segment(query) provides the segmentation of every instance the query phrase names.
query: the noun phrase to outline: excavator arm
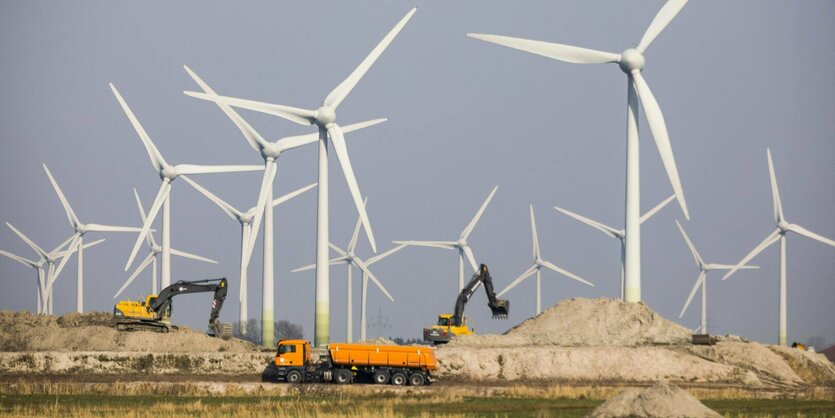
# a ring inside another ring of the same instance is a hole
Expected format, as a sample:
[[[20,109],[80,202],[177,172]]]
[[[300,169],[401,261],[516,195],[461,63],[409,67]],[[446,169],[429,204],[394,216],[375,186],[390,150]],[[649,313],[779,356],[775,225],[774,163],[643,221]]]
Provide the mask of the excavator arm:
[[[461,326],[466,305],[469,300],[477,290],[479,286],[484,285],[488,300],[488,306],[491,310],[494,319],[506,319],[509,311],[509,301],[498,299],[495,295],[491,277],[488,269],[485,264],[481,264],[478,272],[475,273],[467,285],[461,291],[456,301],[452,322],[456,326]]]

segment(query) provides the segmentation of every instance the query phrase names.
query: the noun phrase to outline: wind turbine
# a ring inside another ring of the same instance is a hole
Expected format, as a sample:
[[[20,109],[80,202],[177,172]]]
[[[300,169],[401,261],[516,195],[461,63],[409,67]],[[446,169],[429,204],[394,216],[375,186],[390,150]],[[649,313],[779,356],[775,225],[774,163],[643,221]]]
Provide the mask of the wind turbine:
[[[624,302],[624,296],[625,279],[624,275],[625,267],[626,241],[626,230],[622,229],[618,230],[612,227],[559,207],[553,207],[564,214],[596,229],[613,238],[617,238],[620,242],[621,246],[621,289],[620,298]],[[641,224],[659,211],[675,198],[675,195],[672,195],[651,209],[639,218],[639,224]]]
[[[148,255],[128,278],[123,285],[114,296],[114,299],[120,295],[132,282],[141,273],[151,264],[152,269],[152,282],[151,291],[153,295],[158,295],[157,270],[157,256],[162,253],[162,247],[156,241],[151,231],[146,237],[146,241],[149,251]],[[215,260],[193,254],[171,248],[170,250],[171,254],[185,258],[204,262],[208,263],[217,264]],[[146,214],[136,189],[133,190],[139,213],[143,224],[146,220]]]
[[[499,186],[495,186],[470,222],[461,233],[457,241],[394,241],[395,244],[403,244],[411,246],[416,246],[438,248],[458,251],[458,263],[459,267],[458,272],[458,291],[460,292],[464,286],[464,258],[466,257],[475,272],[479,269],[475,258],[467,240],[486,209],[497,190]]]
[[[75,230],[68,248],[71,252],[78,250],[77,260],[77,291],[76,310],[79,314],[83,312],[83,249],[83,238],[86,233],[91,232],[137,232],[142,229],[134,227],[113,226],[96,224],[85,224],[80,222],[58,184],[45,164],[43,164],[44,169],[65,211],[70,224]]]
[[[724,276],[722,280],[729,278],[735,272],[768,247],[779,240],[780,244],[780,273],[779,310],[778,345],[787,345],[787,299],[786,248],[786,232],[793,232],[803,236],[835,247],[835,241],[812,232],[799,225],[790,223],[785,218],[780,197],[770,149],[767,149],[767,155],[773,201],[773,214],[777,227],[759,244]]]
[[[171,184],[177,177],[195,174],[224,173],[263,170],[262,166],[238,165],[227,165],[223,166],[211,165],[195,165],[187,164],[171,165],[165,160],[132,111],[113,84],[110,84],[111,89],[141,140],[147,151],[154,169],[158,171],[162,183],[150,209],[146,220],[136,240],[125,267],[125,272],[130,267],[145,237],[149,232],[154,221],[161,207],[163,212],[162,229],[161,288],[167,287],[171,284],[170,267],[171,244],[170,229],[170,200]]]
[[[276,175],[277,167],[276,161],[283,152],[305,145],[320,141],[320,133],[288,137],[283,138],[273,142],[268,142],[254,129],[234,110],[227,104],[218,100],[217,104],[239,129],[251,147],[260,153],[265,162],[265,168],[251,230],[256,232],[249,235],[249,242],[245,259],[249,260],[262,218],[264,222],[264,243],[262,301],[262,344],[272,347],[274,339],[274,296],[273,233],[273,216],[272,211],[265,211],[266,202],[273,200],[273,183]],[[213,89],[192,71],[189,67],[185,66],[185,70],[204,91],[207,97],[218,97]],[[387,119],[377,119],[348,126],[341,129],[340,135],[384,122]],[[320,182],[322,177],[320,172]]]
[[[628,49],[620,54],[599,51],[559,44],[503,36],[476,34],[467,34],[470,37],[566,62],[582,64],[616,63],[628,77],[627,112],[627,150],[625,226],[626,231],[625,260],[625,301],[631,303],[641,301],[640,233],[640,195],[638,126],[638,98],[645,110],[648,123],[673,190],[685,216],[689,221],[689,215],[673,154],[666,125],[660,107],[641,73],[645,65],[644,53],[654,40],[678,13],[687,2],[686,0],[669,0],[661,9],[648,28],[637,47]]]
[[[675,221],[686,243],[689,248],[700,271],[695,283],[679,315],[679,319],[681,319],[698,290],[701,286],[701,312],[700,333],[704,334],[708,334],[707,325],[707,303],[706,276],[708,272],[715,270],[729,270],[734,269],[734,265],[719,264],[711,263],[705,263],[686,233],[680,223]],[[758,266],[741,266],[740,269],[758,269]]]
[[[362,273],[361,316],[361,329],[360,340],[366,340],[366,308],[368,279],[370,278],[379,289],[394,303],[393,298],[377,278],[370,271],[368,266],[406,247],[402,244],[383,253],[374,256],[365,261],[356,255],[356,248],[362,222],[358,219],[351,239],[344,250],[331,243],[330,248],[337,252],[340,256],[329,261],[329,265],[346,264],[347,268],[347,317],[346,338],[349,343],[353,341],[353,288],[352,275],[354,266],[358,267]],[[292,272],[298,272],[315,269],[316,265],[312,264],[292,270]],[[368,203],[366,198],[364,205]]]
[[[257,207],[253,207],[246,211],[242,211],[237,209],[214,194],[192,180],[186,177],[184,180],[206,197],[213,202],[225,213],[231,218],[238,221],[241,226],[241,246],[240,269],[240,288],[239,293],[240,311],[239,320],[242,333],[246,333],[246,326],[248,319],[248,290],[247,268],[252,250],[249,246],[253,243],[249,238],[256,234],[252,234],[252,222],[256,214]],[[271,206],[273,208],[315,187],[317,183],[314,183],[296,190],[273,200]]]
[[[534,259],[534,264],[513,281],[504,289],[495,296],[500,297],[505,293],[535,273],[536,273],[536,314],[541,314],[541,270],[543,267],[564,275],[574,280],[593,287],[593,284],[578,276],[561,268],[550,262],[542,259],[534,214],[533,206],[529,205],[530,213],[533,257]]]
[[[71,236],[49,253],[45,251],[25,235],[9,223],[5,224],[22,240],[33,249],[40,258],[36,261],[32,261],[1,250],[0,253],[17,261],[36,269],[38,277],[38,290],[37,305],[39,314],[52,314],[53,310],[52,285],[64,267],[67,261],[75,250],[69,249],[65,249],[72,241],[75,236]],[[104,238],[78,247],[89,248],[104,241]],[[46,274],[44,270],[46,267]]]
[[[336,110],[409,20],[417,9],[412,8],[395,26],[347,78],[326,96],[322,105],[316,110],[304,109],[274,104],[192,92],[184,92],[188,95],[206,100],[221,102],[234,106],[270,114],[304,125],[317,125],[319,132],[317,228],[316,261],[316,291],[314,337],[314,345],[318,346],[329,343],[329,287],[328,246],[329,242],[328,207],[328,143],[330,142],[336,154],[373,251],[376,252],[376,245],[365,208],[362,204],[362,198],[349,157],[343,136],[344,131],[336,122]]]

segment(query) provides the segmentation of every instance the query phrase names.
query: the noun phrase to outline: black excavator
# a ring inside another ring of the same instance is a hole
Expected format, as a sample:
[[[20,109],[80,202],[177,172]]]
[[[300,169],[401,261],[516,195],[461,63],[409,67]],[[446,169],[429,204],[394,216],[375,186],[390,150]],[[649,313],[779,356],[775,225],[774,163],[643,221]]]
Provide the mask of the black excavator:
[[[157,295],[148,295],[144,301],[120,301],[114,307],[114,326],[121,331],[150,330],[165,333],[178,328],[170,324],[173,298],[178,295],[192,293],[214,292],[214,296],[209,321],[209,335],[225,339],[232,338],[232,328],[230,324],[223,324],[217,320],[227,294],[227,280],[223,278],[194,281],[179,281],[165,288]]]
[[[486,264],[481,264],[479,269],[461,291],[457,298],[453,314],[439,314],[437,324],[423,330],[424,340],[436,344],[448,343],[453,336],[474,334],[474,330],[467,326],[467,318],[463,315],[467,303],[479,287],[483,284],[488,298],[488,306],[491,310],[494,319],[506,319],[509,312],[509,301],[497,299],[493,288],[492,279]]]

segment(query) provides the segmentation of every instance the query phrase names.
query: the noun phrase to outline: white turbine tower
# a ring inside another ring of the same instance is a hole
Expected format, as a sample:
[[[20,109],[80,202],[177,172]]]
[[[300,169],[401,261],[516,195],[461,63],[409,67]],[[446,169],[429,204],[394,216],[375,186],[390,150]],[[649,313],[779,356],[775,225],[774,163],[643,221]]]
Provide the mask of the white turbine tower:
[[[478,271],[478,265],[467,240],[486,209],[497,190],[499,186],[495,186],[470,222],[461,233],[457,241],[394,241],[395,244],[404,244],[410,246],[416,246],[438,248],[458,251],[458,291],[460,292],[464,286],[464,258],[466,257],[474,271]]]
[[[171,165],[167,163],[119,92],[111,82],[110,87],[147,151],[153,167],[157,170],[162,183],[154,200],[142,229],[134,245],[125,267],[126,272],[134,260],[141,245],[157,216],[161,207],[163,212],[162,227],[161,288],[165,288],[171,284],[170,257],[171,253],[170,206],[171,183],[179,176],[198,174],[221,173],[252,171],[263,170],[263,166],[237,165],[218,166],[214,165],[193,165],[187,164]]]
[[[68,248],[71,252],[78,251],[77,260],[77,289],[76,312],[83,313],[83,282],[83,248],[84,250],[83,239],[84,235],[89,232],[138,232],[142,229],[135,227],[111,226],[107,225],[91,224],[85,224],[80,222],[58,184],[45,164],[43,166],[55,191],[58,196],[65,211],[70,224],[75,230]]]
[[[721,279],[725,280],[739,269],[772,244],[780,240],[780,246],[779,316],[778,337],[779,345],[787,346],[787,281],[786,258],[786,232],[793,232],[803,236],[835,247],[835,241],[812,232],[796,224],[789,223],[784,216],[770,149],[767,149],[767,155],[773,201],[773,214],[776,224],[776,229],[772,232]]]
[[[276,174],[278,157],[285,151],[316,142],[320,141],[320,133],[288,137],[283,138],[273,142],[268,142],[255,130],[234,110],[227,104],[222,101],[216,101],[217,105],[236,125],[253,149],[259,151],[265,162],[265,170],[260,189],[258,201],[252,223],[252,231],[256,232],[250,235],[246,259],[250,258],[257,232],[263,216],[264,226],[264,240],[262,308],[262,344],[272,347],[274,339],[274,305],[273,232],[273,216],[272,211],[265,211],[266,202],[271,201],[273,197],[273,184]],[[185,65],[185,70],[204,91],[204,96],[217,98],[215,91],[189,68]],[[347,133],[384,122],[387,119],[377,119],[369,121],[350,125],[340,129],[340,139],[343,133]],[[351,170],[350,178],[354,178]],[[322,177],[320,172],[320,182]]]
[[[624,278],[625,266],[626,242],[626,230],[622,229],[618,230],[612,227],[559,207],[553,207],[564,214],[596,229],[611,237],[619,240],[621,245],[621,284],[620,297],[623,302],[624,299],[625,276]],[[676,197],[672,195],[651,209],[639,218],[639,225],[650,218],[664,207]]]
[[[329,286],[328,247],[329,241],[328,210],[328,142],[332,145],[340,164],[356,207],[361,218],[372,249],[376,253],[376,245],[365,208],[362,204],[362,198],[349,157],[343,134],[344,129],[336,124],[336,111],[339,106],[392,41],[413,15],[416,8],[407,13],[347,78],[328,94],[319,108],[315,110],[304,109],[274,104],[192,92],[185,92],[190,96],[274,115],[304,125],[317,125],[319,132],[317,230],[316,259],[316,292],[314,338],[314,345],[318,346],[329,343]]]
[[[0,251],[2,254],[31,267],[37,270],[38,276],[38,288],[39,292],[37,301],[39,314],[53,314],[53,307],[52,286],[67,262],[74,251],[65,249],[72,241],[76,235],[71,236],[52,251],[48,253],[41,248],[25,235],[9,223],[5,224],[22,240],[33,249],[39,257],[38,261],[31,261],[7,252]],[[82,246],[86,249],[105,241],[104,238],[84,245]]]
[[[253,249],[249,247],[255,242],[250,240],[252,233],[252,222],[255,217],[257,207],[253,207],[246,211],[242,211],[237,209],[214,194],[187,177],[183,179],[207,198],[213,202],[225,213],[231,218],[239,222],[241,226],[240,282],[239,299],[240,305],[239,320],[242,333],[246,333],[246,326],[248,319],[248,284],[247,271],[249,259]],[[315,187],[317,183],[314,183],[296,190],[273,200],[270,207],[273,208]]]
[[[157,258],[162,252],[162,248],[157,242],[154,237],[153,232],[149,232],[146,237],[146,241],[149,251],[148,255],[128,278],[123,285],[113,297],[114,299],[120,295],[134,280],[139,275],[150,265],[152,268],[151,293],[157,296],[158,292],[157,267],[158,262]],[[213,264],[218,264],[215,260],[171,248],[170,251],[172,255]],[[139,213],[143,224],[147,219],[145,211],[138,194],[135,188],[133,190]],[[184,179],[189,180],[185,176]]]
[[[641,73],[645,65],[644,53],[654,40],[686,4],[687,0],[669,0],[661,9],[648,28],[637,47],[628,49],[620,54],[599,51],[559,44],[502,36],[475,34],[468,34],[470,37],[566,62],[583,64],[616,63],[628,77],[627,129],[626,207],[625,212],[626,245],[625,302],[641,302],[640,257],[640,199],[638,121],[638,98],[643,106],[650,129],[674,192],[686,218],[690,219],[673,154],[666,125],[659,105]]]
[[[536,273],[536,314],[541,314],[541,270],[543,267],[564,275],[574,280],[593,287],[593,284],[578,276],[561,268],[550,262],[542,259],[534,214],[533,206],[530,204],[530,213],[533,257],[535,263],[495,296],[500,297],[508,291],[535,273]]]
[[[706,278],[707,273],[714,270],[729,270],[734,269],[735,265],[730,265],[710,263],[705,263],[686,233],[680,223],[675,221],[700,270],[700,272],[678,318],[682,318],[684,314],[699,288],[701,288],[701,312],[700,333],[704,334],[708,334],[707,323],[707,301]],[[760,268],[757,266],[742,266],[741,269],[755,269]]]
[[[356,256],[356,248],[361,226],[361,219],[358,219],[351,239],[344,250],[331,243],[330,248],[337,252],[340,256],[329,261],[330,266],[343,263],[347,265],[347,317],[346,338],[348,343],[353,341],[353,288],[352,275],[354,265],[362,272],[361,318],[360,340],[366,340],[366,308],[368,279],[370,278],[379,289],[394,303],[393,298],[377,278],[369,270],[370,265],[381,260],[405,247],[405,245],[400,245],[370,258],[366,261]],[[315,269],[316,265],[312,264],[292,270],[293,273]],[[366,198],[364,204],[368,203]]]

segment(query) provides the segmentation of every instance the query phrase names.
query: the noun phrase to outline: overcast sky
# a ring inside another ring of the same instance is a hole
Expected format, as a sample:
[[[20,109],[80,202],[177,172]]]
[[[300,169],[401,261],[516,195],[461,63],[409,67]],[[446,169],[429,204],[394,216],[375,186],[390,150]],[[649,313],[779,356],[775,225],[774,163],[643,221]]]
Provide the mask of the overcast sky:
[[[48,164],[82,222],[140,225],[131,190],[135,186],[149,206],[160,182],[140,141],[107,86],[114,82],[169,163],[262,164],[261,158],[215,105],[184,96],[181,91],[198,89],[181,67],[188,64],[221,94],[315,109],[413,5],[419,11],[338,110],[341,125],[386,116],[389,122],[346,136],[350,154],[381,252],[394,240],[455,240],[494,185],[501,187],[469,240],[478,259],[489,266],[499,290],[532,264],[528,205],[534,204],[544,258],[597,284],[593,289],[548,271],[543,273],[543,306],[574,297],[618,297],[620,271],[618,242],[553,210],[557,204],[620,229],[624,214],[626,77],[615,65],[571,65],[466,38],[468,32],[502,34],[618,52],[635,45],[663,2],[577,1],[482,1],[434,2],[359,1],[345,2],[3,2],[0,6],[0,221],[12,223],[43,247],[55,247],[73,232],[40,164]],[[664,112],[691,216],[687,222],[675,202],[643,225],[642,298],[657,312],[692,329],[699,325],[697,303],[678,321],[677,316],[699,271],[673,222],[680,219],[707,262],[736,263],[774,228],[766,154],[771,147],[787,220],[831,238],[835,237],[835,20],[835,1],[691,1],[648,50],[644,75]],[[442,313],[452,310],[457,288],[457,254],[439,249],[408,248],[372,267],[396,299],[394,305],[370,287],[368,313],[387,316],[392,329],[369,328],[369,335],[416,337]],[[221,319],[230,323],[238,318],[239,225],[180,179],[172,191],[172,247],[219,260],[218,266],[173,258],[172,280],[227,276],[233,283]],[[766,342],[777,341],[779,252],[775,245],[753,261],[761,270],[741,272],[723,283],[719,271],[708,276],[709,325],[714,333],[731,333]],[[819,335],[835,342],[835,249],[793,234],[788,239],[788,339],[801,341]],[[291,269],[315,261],[315,191],[276,208],[276,317],[301,324],[310,338],[313,330],[314,273],[290,273]],[[111,311],[115,293],[129,275],[122,270],[136,235],[90,233],[87,241],[106,236],[107,242],[85,253],[86,309]],[[512,305],[508,321],[492,321],[482,292],[474,297],[467,311],[479,332],[501,332],[534,314],[534,278],[507,293]],[[4,257],[0,261],[0,310],[35,310],[35,272]],[[646,125],[641,117],[641,209],[646,210],[673,193]],[[197,181],[242,210],[255,205],[260,173],[196,176]],[[331,241],[346,246],[357,215],[336,162],[331,159]],[[285,154],[279,160],[276,196],[316,181],[316,150],[312,146]],[[345,338],[345,267],[331,268],[332,340]],[[189,295],[176,302],[174,322],[204,328],[210,308],[209,295]],[[313,131],[273,117],[241,111],[265,137],[274,138]],[[56,282],[56,314],[75,309],[75,258]],[[260,315],[260,238],[250,268],[250,316]],[[0,248],[33,259],[36,255],[5,226],[0,233]],[[135,281],[123,297],[136,297],[150,292],[150,271]],[[355,335],[359,334],[359,273],[355,277]],[[371,255],[364,237],[358,252]]]

